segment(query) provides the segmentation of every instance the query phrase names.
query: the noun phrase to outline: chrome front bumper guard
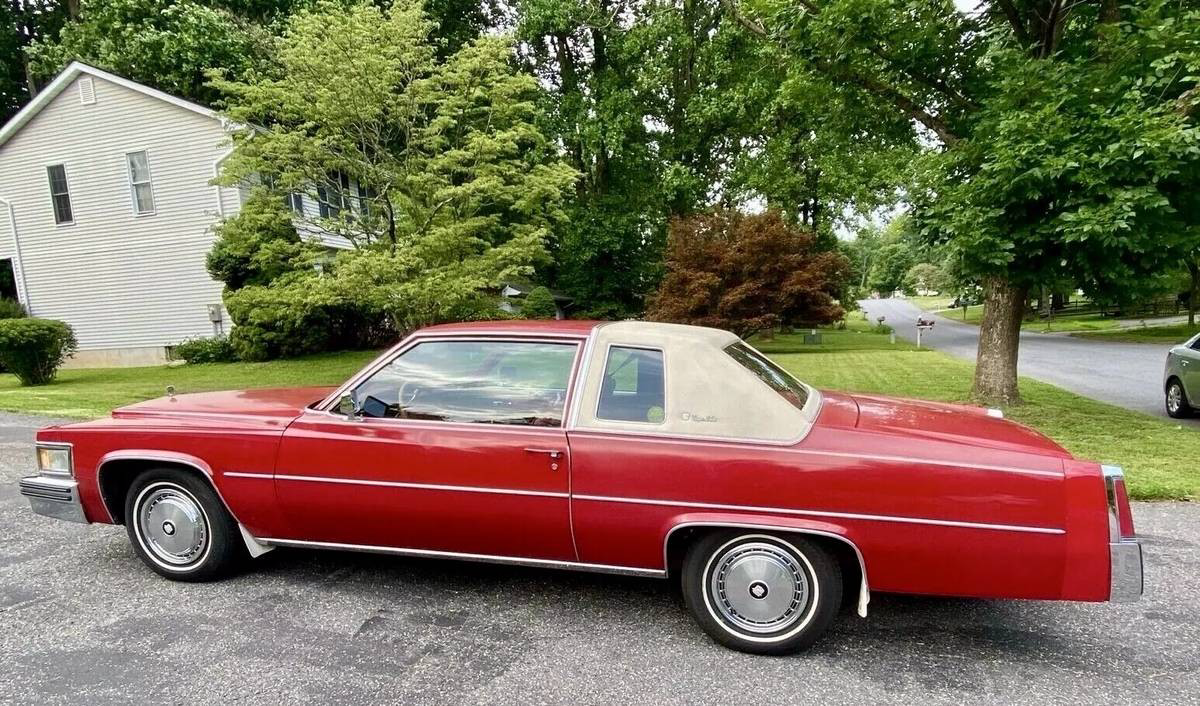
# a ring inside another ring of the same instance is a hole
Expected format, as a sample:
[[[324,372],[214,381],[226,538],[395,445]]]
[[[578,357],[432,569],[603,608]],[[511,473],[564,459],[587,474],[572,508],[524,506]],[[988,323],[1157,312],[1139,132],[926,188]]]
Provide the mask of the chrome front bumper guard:
[[[29,499],[34,513],[62,520],[83,523],[88,523],[79,495],[77,482],[73,478],[41,475],[23,477],[19,483],[20,493]]]

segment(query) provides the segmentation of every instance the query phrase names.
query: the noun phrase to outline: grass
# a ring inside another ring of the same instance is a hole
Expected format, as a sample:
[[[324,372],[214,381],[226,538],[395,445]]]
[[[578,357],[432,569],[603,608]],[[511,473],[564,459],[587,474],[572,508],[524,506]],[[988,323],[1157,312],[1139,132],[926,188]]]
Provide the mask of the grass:
[[[1049,321],[1039,319],[1022,322],[1022,330],[1036,332],[1060,332],[1069,333],[1113,330],[1121,324],[1121,319],[1109,316],[1104,316],[1094,310],[1075,314],[1057,314]],[[983,314],[983,305],[975,305],[967,308],[965,318],[961,308],[949,309],[952,300],[945,297],[912,297],[908,299],[923,310],[940,313],[945,318],[976,325],[980,324]]]
[[[112,408],[164,395],[167,385],[173,385],[178,393],[248,388],[331,385],[340,383],[376,356],[377,352],[345,352],[263,363],[241,363],[94,369],[69,369],[60,371],[55,382],[45,386],[21,387],[14,376],[7,374],[0,375],[0,410],[67,418],[94,418],[107,415]]]
[[[1200,499],[1200,433],[1168,421],[1087,399],[1048,384],[1022,378],[1020,385],[1025,404],[1005,409],[1007,417],[1046,433],[1080,458],[1118,463],[1127,470],[1131,495],[1141,499]],[[114,407],[162,395],[167,385],[174,385],[179,393],[238,388],[338,384],[376,355],[372,352],[347,352],[265,363],[242,363],[60,371],[58,381],[46,386],[22,388],[11,375],[0,375],[0,410],[58,417],[93,418],[105,415]],[[956,402],[969,400],[973,365],[931,350],[918,350],[910,344],[871,330],[872,323],[851,317],[844,329],[821,329],[821,344],[803,344],[803,331],[755,341],[755,345],[805,381],[822,388]]]
[[[1092,339],[1117,342],[1148,343],[1163,344],[1175,344],[1184,342],[1200,332],[1200,325],[1174,324],[1176,325],[1142,327],[1107,331],[1089,332],[1080,332],[1072,335]]]
[[[1200,433],[1166,420],[1091,400],[1039,381],[1022,378],[1019,385],[1025,403],[1005,409],[1006,417],[1032,427],[1053,438],[1079,458],[1116,463],[1126,468],[1131,496],[1140,499],[1200,499]],[[918,350],[905,343],[890,344],[886,336],[851,330],[826,333],[822,347],[803,345],[799,336],[779,336],[773,341],[756,341],[756,345],[798,377],[820,388],[954,402],[969,401],[974,365],[931,350]]]

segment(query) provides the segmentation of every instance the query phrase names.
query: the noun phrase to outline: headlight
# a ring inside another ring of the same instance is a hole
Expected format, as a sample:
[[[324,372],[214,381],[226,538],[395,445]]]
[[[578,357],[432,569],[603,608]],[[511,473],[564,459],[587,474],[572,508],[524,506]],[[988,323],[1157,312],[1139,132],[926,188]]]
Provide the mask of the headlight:
[[[36,449],[38,469],[41,473],[69,475],[73,474],[71,447],[66,445],[39,444]]]

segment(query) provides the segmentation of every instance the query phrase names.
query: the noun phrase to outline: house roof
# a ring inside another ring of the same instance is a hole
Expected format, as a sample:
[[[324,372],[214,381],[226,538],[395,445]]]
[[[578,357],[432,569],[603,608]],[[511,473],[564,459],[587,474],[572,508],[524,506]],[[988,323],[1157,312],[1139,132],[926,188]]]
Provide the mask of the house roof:
[[[220,119],[219,114],[212,109],[91,66],[75,60],[61,72],[0,129],[0,146],[4,145],[50,102],[56,97],[80,75],[89,75],[169,103],[210,118]]]

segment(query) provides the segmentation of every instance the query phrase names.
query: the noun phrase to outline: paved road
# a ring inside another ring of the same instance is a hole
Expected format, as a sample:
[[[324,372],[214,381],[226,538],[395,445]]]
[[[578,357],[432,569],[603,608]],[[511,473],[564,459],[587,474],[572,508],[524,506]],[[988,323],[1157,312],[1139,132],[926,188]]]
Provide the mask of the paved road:
[[[1117,343],[1058,334],[1022,332],[1019,359],[1020,374],[1048,382],[1088,397],[1130,409],[1166,418],[1162,389],[1162,378],[1168,345],[1155,344]],[[974,362],[978,340],[978,327],[938,316],[935,327],[923,334],[922,344]],[[897,299],[862,300],[861,305],[871,320],[883,315],[899,336],[916,341],[915,323],[919,315],[930,316],[909,301]],[[1200,429],[1200,420],[1188,420],[1185,424]]]
[[[1134,506],[1148,561],[1148,594],[1140,604],[1120,605],[958,600],[875,595],[866,621],[846,612],[813,652],[786,658],[751,657],[717,647],[694,626],[672,586],[662,581],[349,554],[277,550],[259,559],[251,573],[220,583],[193,585],[164,581],[137,562],[120,527],[72,525],[32,515],[13,485],[31,462],[32,418],[0,418],[0,703],[38,704],[215,703],[618,703],[825,704],[1200,703],[1200,505],[1141,504]]]

